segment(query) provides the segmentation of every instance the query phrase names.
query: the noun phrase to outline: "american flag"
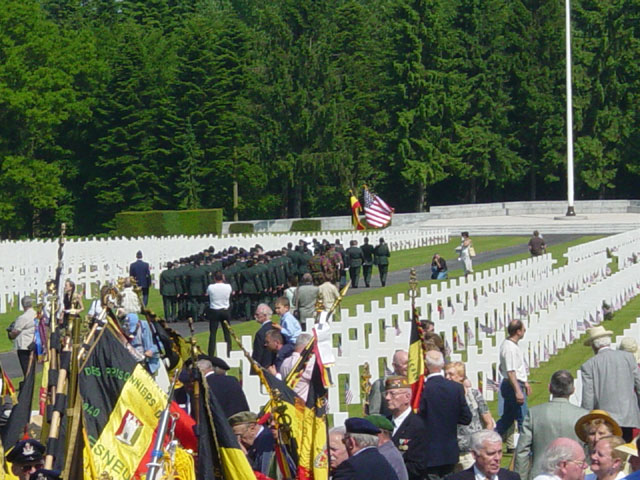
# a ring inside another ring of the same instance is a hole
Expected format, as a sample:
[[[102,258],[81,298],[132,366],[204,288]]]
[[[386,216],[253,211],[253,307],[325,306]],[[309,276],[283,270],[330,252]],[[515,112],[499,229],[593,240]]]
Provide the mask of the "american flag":
[[[492,326],[487,324],[488,325],[479,325],[480,330],[487,334],[493,334],[494,332],[494,328],[493,330]]]
[[[350,381],[346,380],[344,386],[344,402],[347,406],[353,402],[353,393],[350,388],[349,382]]]
[[[391,207],[382,200],[379,196],[371,194],[368,189],[364,188],[364,208],[366,220],[369,226],[376,228],[384,227],[389,224],[392,215],[394,211]]]
[[[470,342],[474,340],[475,336],[471,328],[468,323],[465,323],[465,332],[467,333],[467,337]]]

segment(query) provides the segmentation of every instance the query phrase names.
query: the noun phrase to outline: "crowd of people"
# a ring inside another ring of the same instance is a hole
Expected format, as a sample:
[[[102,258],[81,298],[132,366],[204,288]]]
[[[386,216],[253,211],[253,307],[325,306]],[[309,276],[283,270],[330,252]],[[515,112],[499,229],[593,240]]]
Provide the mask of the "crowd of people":
[[[574,378],[568,370],[556,370],[549,379],[550,401],[529,408],[528,399],[532,392],[525,356],[520,344],[527,331],[524,321],[516,319],[507,324],[507,337],[500,346],[498,359],[500,409],[499,418],[494,419],[481,392],[472,386],[463,361],[447,361],[447,351],[433,321],[423,320],[419,330],[423,336],[424,381],[417,391],[407,377],[412,358],[407,350],[396,350],[391,361],[392,371],[370,384],[362,417],[352,417],[329,430],[327,446],[330,477],[334,479],[403,480],[582,480],[634,480],[639,477],[640,381],[636,341],[627,337],[618,348],[611,348],[613,332],[600,325],[588,328],[586,344],[595,354],[580,367],[581,387],[580,406],[569,401],[575,392]],[[370,257],[354,243],[342,255],[335,244],[317,244],[312,251],[303,241],[295,250],[289,246],[279,252],[263,252],[259,245],[244,254],[233,249],[217,254],[209,250],[184,263],[192,265],[171,281],[191,286],[191,280],[204,274],[206,302],[202,311],[212,327],[208,351],[198,356],[196,366],[216,397],[252,469],[267,478],[273,478],[278,441],[271,424],[250,408],[241,384],[235,377],[226,375],[229,365],[215,355],[215,328],[231,317],[234,295],[244,296],[260,327],[254,337],[251,357],[257,367],[280,379],[287,379],[314,338],[299,321],[314,315],[319,291],[324,299],[334,298],[347,270],[355,288],[361,274],[351,269],[362,267]],[[140,251],[130,279],[125,279],[119,292],[112,298],[119,323],[152,375],[159,369],[163,353],[152,326],[141,313],[147,300],[133,288],[138,275],[149,275]],[[7,455],[17,479],[59,478],[59,473],[42,470],[44,447],[34,439],[19,442]],[[10,330],[22,366],[27,356],[34,323],[33,299],[22,298],[23,311]],[[82,313],[72,282],[66,281],[60,325]],[[292,392],[305,404],[308,398],[315,363],[312,355],[302,370]],[[267,291],[247,294],[244,284],[249,276],[276,279]],[[517,431],[513,462],[509,469],[502,468],[504,442]],[[182,408],[191,413],[188,390],[176,396]],[[379,247],[371,249],[372,264],[379,264],[381,240]],[[472,245],[467,234],[462,236],[460,254]],[[100,315],[100,302],[92,303],[88,316]],[[201,298],[192,306],[195,295],[182,298],[194,312]],[[277,283],[286,274],[300,282]],[[370,285],[370,271],[361,270],[366,286]],[[227,270],[242,263],[239,273]],[[226,276],[235,277],[236,287]],[[533,242],[536,251],[543,247]],[[162,276],[181,267],[165,271]]]
[[[386,285],[390,253],[389,247],[381,237],[378,246],[373,247],[365,236],[362,247],[353,239],[346,250],[338,239],[331,243],[327,240],[308,242],[302,239],[295,248],[291,243],[280,250],[266,251],[259,245],[247,249],[231,247],[218,252],[212,247],[193,255],[169,263],[160,276],[159,286],[163,301],[165,317],[169,322],[190,319],[197,321],[205,319],[210,297],[207,290],[210,285],[216,282],[216,274],[221,272],[223,281],[231,286],[229,305],[231,318],[235,320],[248,320],[259,303],[266,303],[273,307],[275,299],[286,294],[295,310],[304,311],[304,306],[296,305],[300,300],[294,294],[299,286],[317,286],[323,294],[323,301],[330,306],[337,296],[336,291],[331,285],[342,288],[350,278],[352,288],[359,288],[361,276],[366,287],[370,287],[373,266],[377,265],[382,286]]]

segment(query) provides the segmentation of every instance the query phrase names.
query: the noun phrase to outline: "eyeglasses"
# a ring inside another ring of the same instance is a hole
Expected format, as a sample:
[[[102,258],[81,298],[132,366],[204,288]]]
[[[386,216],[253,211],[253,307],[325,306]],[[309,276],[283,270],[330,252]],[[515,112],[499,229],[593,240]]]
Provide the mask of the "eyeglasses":
[[[578,460],[566,460],[567,463],[573,463],[575,464],[584,470],[585,469],[589,466],[588,465],[585,460],[580,461]]]
[[[36,463],[38,464],[30,464],[21,466],[21,468],[22,472],[26,472],[25,473],[30,471],[33,469],[37,470],[43,468],[45,464],[41,463]]]

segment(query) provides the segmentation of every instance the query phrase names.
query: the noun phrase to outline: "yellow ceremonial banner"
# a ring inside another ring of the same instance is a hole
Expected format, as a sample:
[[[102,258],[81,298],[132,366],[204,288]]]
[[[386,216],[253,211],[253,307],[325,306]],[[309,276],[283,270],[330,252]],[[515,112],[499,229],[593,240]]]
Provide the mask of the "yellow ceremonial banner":
[[[123,388],[105,426],[96,442],[91,446],[91,458],[96,471],[99,476],[106,472],[114,480],[130,480],[153,440],[153,436],[162,410],[166,405],[166,396],[142,366],[138,364],[125,383]],[[86,468],[84,480],[93,480],[90,472]]]

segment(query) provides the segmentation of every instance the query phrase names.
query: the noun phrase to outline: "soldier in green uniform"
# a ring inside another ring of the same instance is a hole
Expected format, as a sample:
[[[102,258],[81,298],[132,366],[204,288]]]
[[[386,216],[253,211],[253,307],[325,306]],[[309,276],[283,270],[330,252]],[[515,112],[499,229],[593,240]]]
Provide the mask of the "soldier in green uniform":
[[[308,263],[312,256],[311,252],[308,249],[305,241],[300,239],[300,244],[296,248],[298,254],[297,258],[298,274],[300,280],[305,273],[310,273],[309,270]]]
[[[378,267],[381,285],[384,287],[386,285],[386,281],[388,269],[390,253],[388,246],[384,241],[384,239],[380,237],[379,245],[375,247],[374,252],[374,262]]]
[[[208,285],[207,271],[205,266],[201,265],[201,260],[200,256],[196,256],[193,262],[193,267],[188,271],[186,275],[188,283],[189,303],[189,314],[193,319],[194,322],[199,321],[204,310],[206,296],[206,292]]]
[[[325,282],[325,278],[323,266],[323,247],[319,245],[316,247],[315,254],[308,260],[308,268],[312,276],[314,285],[318,286]]]
[[[357,240],[350,240],[350,247],[345,251],[346,257],[346,262],[349,268],[349,274],[353,289],[354,288],[358,288],[359,279],[363,262],[363,253],[361,249],[357,246],[358,244]]]
[[[346,252],[339,239],[336,239],[335,244],[335,249],[337,253],[341,256],[342,260],[340,272],[339,283],[339,288],[342,289],[346,284],[346,273],[347,269],[346,258]]]
[[[182,320],[186,319],[187,313],[187,300],[188,294],[185,276],[186,272],[192,267],[188,264],[188,258],[180,258],[180,265],[174,269],[174,280],[176,289],[177,305],[177,320]]]
[[[371,279],[372,272],[374,261],[374,248],[369,242],[368,237],[364,237],[364,242],[361,248],[363,256],[363,263],[362,270],[364,282],[366,287],[369,288]]]
[[[297,277],[299,276],[298,267],[298,250],[294,249],[292,244],[293,243],[289,242],[286,249],[285,255],[289,259],[290,267],[291,272],[290,275],[294,275]]]
[[[249,260],[245,263],[246,267],[240,271],[240,277],[242,300],[244,308],[244,318],[249,319],[252,311],[254,311],[258,304],[259,293],[263,291],[263,286],[260,277],[261,275],[260,268],[256,268],[253,260]]]
[[[160,293],[163,298],[163,303],[165,318],[167,322],[174,322],[176,319],[176,293],[175,277],[173,267],[174,266],[171,262],[167,262],[166,269],[161,274],[159,280],[159,285]]]
[[[272,304],[273,300],[273,293],[275,286],[275,281],[273,277],[273,266],[270,266],[266,255],[260,254],[256,260],[256,266],[259,272],[262,288],[259,293],[257,303],[263,303]],[[254,309],[250,310],[254,312]]]
[[[341,271],[343,268],[343,259],[340,253],[336,251],[334,244],[330,244],[328,251],[326,255],[331,263],[331,275],[328,280],[333,283],[338,284],[340,281]]]

